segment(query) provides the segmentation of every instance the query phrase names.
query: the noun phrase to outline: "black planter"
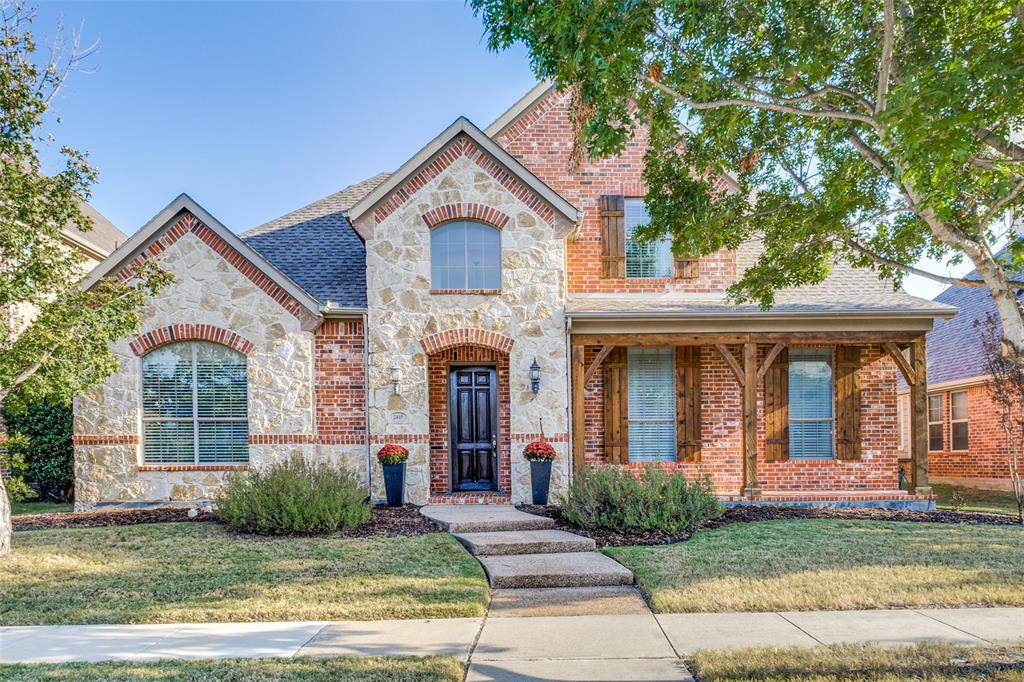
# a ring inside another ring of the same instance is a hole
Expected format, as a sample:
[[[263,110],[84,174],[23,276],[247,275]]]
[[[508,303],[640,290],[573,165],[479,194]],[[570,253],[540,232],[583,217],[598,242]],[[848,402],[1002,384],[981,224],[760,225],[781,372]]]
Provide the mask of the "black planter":
[[[549,496],[550,478],[552,463],[549,459],[548,461],[530,461],[532,496],[532,502],[536,505],[547,505]]]
[[[401,507],[403,502],[405,463],[398,464],[382,464],[383,469],[387,502],[387,507]]]

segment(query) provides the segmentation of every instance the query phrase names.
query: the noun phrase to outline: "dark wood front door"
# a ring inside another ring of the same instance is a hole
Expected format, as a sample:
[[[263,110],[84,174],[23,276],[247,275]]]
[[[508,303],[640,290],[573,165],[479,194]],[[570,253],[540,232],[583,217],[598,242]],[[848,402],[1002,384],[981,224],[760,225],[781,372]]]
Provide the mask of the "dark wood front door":
[[[456,491],[496,490],[498,478],[497,465],[497,378],[495,367],[475,366],[471,367],[454,367],[450,368],[449,401],[452,479],[452,488]]]

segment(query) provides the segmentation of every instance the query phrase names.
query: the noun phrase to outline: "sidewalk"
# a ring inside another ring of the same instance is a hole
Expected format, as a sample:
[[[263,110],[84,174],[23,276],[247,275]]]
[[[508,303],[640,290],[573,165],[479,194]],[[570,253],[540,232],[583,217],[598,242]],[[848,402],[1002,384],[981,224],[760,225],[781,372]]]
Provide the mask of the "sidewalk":
[[[366,655],[450,655],[470,664],[468,680],[477,682],[531,679],[564,680],[690,680],[681,660],[698,649],[764,645],[780,646],[870,642],[892,644],[937,641],[977,644],[1024,637],[1024,607],[820,612],[689,614],[646,614],[476,618],[432,620],[134,625],[0,627],[0,663],[219,658]]]

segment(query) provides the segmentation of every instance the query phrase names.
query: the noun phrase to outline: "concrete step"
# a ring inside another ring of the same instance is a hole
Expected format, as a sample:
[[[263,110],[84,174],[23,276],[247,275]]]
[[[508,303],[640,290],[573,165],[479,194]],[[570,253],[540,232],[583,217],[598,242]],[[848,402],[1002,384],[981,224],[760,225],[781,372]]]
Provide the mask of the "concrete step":
[[[554,523],[552,519],[522,512],[509,505],[485,505],[465,504],[463,505],[428,505],[421,508],[420,512],[446,530],[452,533],[475,533],[501,531],[540,530],[553,528]]]
[[[492,588],[582,587],[587,586],[632,585],[634,576],[631,571],[607,556],[597,552],[572,552],[549,554],[527,554],[478,557],[488,576]]]
[[[594,540],[564,531],[551,529],[547,530],[505,531],[470,533],[456,533],[455,537],[466,547],[469,552],[478,556],[560,553],[577,552],[593,552],[596,547]]]
[[[494,590],[488,612],[490,617],[524,617],[650,614],[649,609],[635,586],[598,586],[591,587],[527,588]]]

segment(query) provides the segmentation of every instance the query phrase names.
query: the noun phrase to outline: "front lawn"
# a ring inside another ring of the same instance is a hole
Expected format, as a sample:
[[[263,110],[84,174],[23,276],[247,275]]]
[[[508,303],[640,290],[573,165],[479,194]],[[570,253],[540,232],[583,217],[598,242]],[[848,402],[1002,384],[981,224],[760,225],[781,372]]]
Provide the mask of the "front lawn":
[[[0,665],[0,679],[10,682],[246,682],[260,680],[284,682],[460,682],[463,678],[462,665],[456,659],[448,657],[420,658],[338,657],[332,658],[257,659],[228,659],[213,661],[160,661],[148,663],[122,662]]]
[[[35,502],[12,502],[11,509],[12,516],[18,516],[51,513],[67,513],[73,511],[73,504],[69,503]]]
[[[343,538],[339,537],[273,538],[234,535],[215,523],[168,523],[80,529],[43,530],[15,533],[11,558],[0,562],[0,625],[103,623],[146,623],[424,618],[479,616],[485,612],[489,592],[481,566],[449,534],[433,533],[412,537]]]
[[[733,524],[697,533],[689,541],[661,546],[605,548],[605,552],[632,569],[656,612],[721,612],[985,605],[1024,606],[1024,528],[1013,526],[967,525],[827,519],[806,519]]]
[[[932,484],[931,486],[937,498],[936,503],[938,508],[945,509],[955,509],[959,499],[961,511],[971,511],[1004,514],[1016,517],[1018,513],[1016,501],[1012,492],[987,490],[946,484]]]
[[[694,655],[691,668],[699,682],[745,682],[751,680],[766,682],[838,682],[848,680],[887,682],[917,682],[931,680],[938,682],[962,682],[988,680],[1003,682],[1021,682],[1024,678],[1024,644],[976,647],[935,643],[927,643],[908,647],[856,646],[848,645],[810,648],[758,648],[700,651]]]

